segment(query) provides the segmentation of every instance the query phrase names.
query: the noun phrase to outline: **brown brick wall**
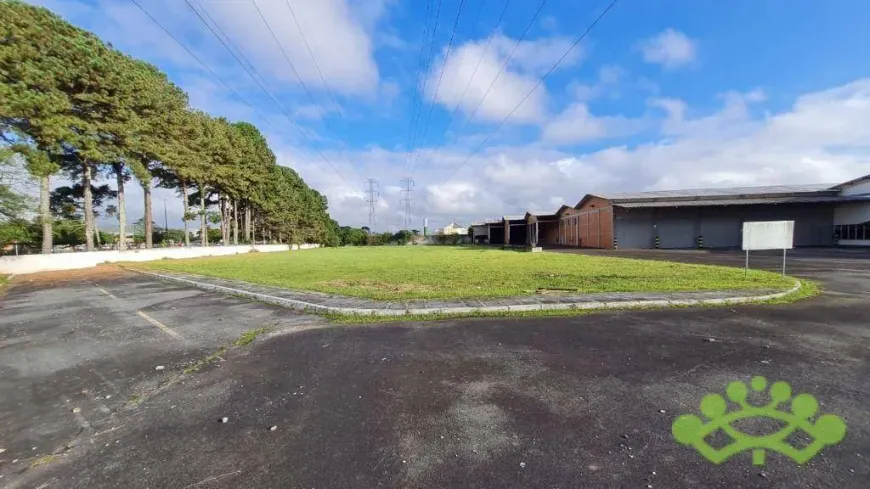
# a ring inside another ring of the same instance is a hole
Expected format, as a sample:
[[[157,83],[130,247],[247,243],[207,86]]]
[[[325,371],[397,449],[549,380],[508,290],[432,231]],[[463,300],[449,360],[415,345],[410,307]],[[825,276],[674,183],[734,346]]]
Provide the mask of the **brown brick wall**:
[[[611,249],[613,246],[613,210],[612,206],[608,200],[597,197],[592,197],[585,201],[580,208],[576,209],[578,218],[580,241],[579,246],[586,248],[600,248]]]
[[[562,210],[559,215],[560,223],[559,230],[558,228],[559,238],[558,243],[567,246],[578,246],[578,232],[576,210],[574,209],[568,208]]]

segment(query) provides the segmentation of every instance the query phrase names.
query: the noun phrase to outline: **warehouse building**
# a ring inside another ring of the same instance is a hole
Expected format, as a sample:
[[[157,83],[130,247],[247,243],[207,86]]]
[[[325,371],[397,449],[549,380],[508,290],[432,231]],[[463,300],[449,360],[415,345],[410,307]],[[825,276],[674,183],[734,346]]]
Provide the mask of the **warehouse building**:
[[[747,221],[795,220],[795,246],[870,245],[870,175],[838,185],[778,186],[662,191],[622,194],[588,194],[572,209],[564,207],[558,211],[559,245],[599,248],[723,248],[740,247],[742,240],[742,224]]]
[[[870,246],[870,175],[837,185],[825,184],[681,190],[610,194],[587,194],[573,207],[564,205],[554,212],[528,212],[524,215],[507,215],[472,224],[474,243],[513,246],[563,246],[612,249],[651,248],[740,248],[742,241],[743,222],[785,220],[795,221],[794,246]]]

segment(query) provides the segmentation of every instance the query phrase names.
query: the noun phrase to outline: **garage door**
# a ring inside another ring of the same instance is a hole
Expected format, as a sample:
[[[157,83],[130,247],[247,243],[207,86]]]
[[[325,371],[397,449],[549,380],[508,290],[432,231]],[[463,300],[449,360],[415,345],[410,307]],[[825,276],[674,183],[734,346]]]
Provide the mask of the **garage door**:
[[[812,209],[804,212],[799,216],[795,218],[794,241],[794,246],[829,246],[833,245],[832,228],[833,217],[831,212],[826,209]]]
[[[703,243],[705,248],[739,248],[741,245],[742,219],[738,217],[703,217],[701,223],[701,234],[703,237]]]
[[[660,240],[660,248],[691,248],[695,247],[696,239],[694,232],[694,219],[689,219],[668,218],[660,220],[658,227],[658,233]]]
[[[654,248],[654,241],[653,226],[651,220],[645,219],[639,219],[617,218],[615,223],[616,227],[616,234],[619,248],[625,249],[636,248]]]

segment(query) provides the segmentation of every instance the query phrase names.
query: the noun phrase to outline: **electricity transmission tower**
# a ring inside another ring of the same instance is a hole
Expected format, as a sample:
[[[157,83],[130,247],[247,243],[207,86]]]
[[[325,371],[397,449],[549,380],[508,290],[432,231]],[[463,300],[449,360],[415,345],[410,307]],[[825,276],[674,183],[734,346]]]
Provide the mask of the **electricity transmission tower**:
[[[404,216],[403,229],[408,230],[412,224],[411,217],[411,213],[413,198],[413,194],[414,180],[408,177],[402,179],[402,188],[401,193],[402,197],[401,199]]]
[[[365,192],[365,200],[369,206],[369,215],[368,220],[369,224],[369,228],[373,231],[376,224],[376,207],[380,193],[379,192],[379,185],[377,180],[372,178],[367,178],[367,189]]]

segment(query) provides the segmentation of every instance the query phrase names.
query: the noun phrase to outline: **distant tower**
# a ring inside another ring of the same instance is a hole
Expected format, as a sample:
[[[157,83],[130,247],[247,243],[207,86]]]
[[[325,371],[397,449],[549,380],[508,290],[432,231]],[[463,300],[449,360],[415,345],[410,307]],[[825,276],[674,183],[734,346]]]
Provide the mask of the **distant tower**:
[[[428,236],[428,218],[424,218],[423,237]]]
[[[402,188],[401,192],[402,196],[401,201],[404,214],[403,223],[403,229],[408,230],[412,223],[411,218],[411,213],[413,197],[413,193],[414,181],[410,177],[402,178]]]
[[[365,199],[369,207],[369,214],[368,218],[369,228],[373,231],[376,225],[376,207],[379,196],[379,185],[376,179],[370,178],[367,181],[367,189],[365,193]]]

